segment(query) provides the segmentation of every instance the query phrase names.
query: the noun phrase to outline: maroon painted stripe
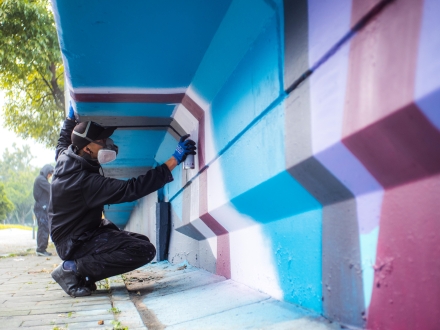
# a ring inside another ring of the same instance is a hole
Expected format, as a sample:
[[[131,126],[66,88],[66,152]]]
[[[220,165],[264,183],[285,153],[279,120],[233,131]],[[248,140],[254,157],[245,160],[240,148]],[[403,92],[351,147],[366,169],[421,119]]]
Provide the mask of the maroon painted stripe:
[[[141,94],[119,93],[75,93],[71,92],[71,97],[75,102],[104,103],[170,103],[174,104],[177,103],[181,103],[185,95],[184,93],[162,94]]]
[[[198,120],[199,130],[198,150],[199,168],[203,168],[205,165],[205,113],[203,109],[194,101],[186,94],[182,100],[182,105]]]
[[[437,129],[425,116],[413,102],[405,107],[348,137],[344,138],[343,142],[364,165],[383,187],[387,189],[435,175],[440,173],[440,133]]]
[[[204,115],[204,110],[193,100],[187,95],[185,95],[182,100],[182,105],[199,121],[199,125]]]

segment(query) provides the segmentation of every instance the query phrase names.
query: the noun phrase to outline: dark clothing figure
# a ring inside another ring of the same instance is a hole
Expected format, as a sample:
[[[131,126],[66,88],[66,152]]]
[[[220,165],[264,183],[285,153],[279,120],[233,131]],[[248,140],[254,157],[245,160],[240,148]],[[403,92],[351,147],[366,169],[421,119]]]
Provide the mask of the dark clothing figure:
[[[35,200],[34,209],[34,213],[36,217],[38,223],[37,240],[37,250],[36,248],[37,255],[43,256],[51,254],[46,251],[48,245],[49,231],[48,215],[48,211],[50,195],[50,183],[48,182],[49,176],[53,174],[54,169],[52,165],[46,164],[48,165],[44,165],[34,182],[33,195]]]
[[[104,205],[121,203],[134,201],[162,187],[173,179],[169,168],[164,164],[149,171],[144,175],[126,181],[104,177],[101,173],[101,167],[98,162],[78,155],[75,148],[71,143],[71,135],[75,125],[75,120],[66,119],[60,134],[56,151],[57,162],[54,173],[51,188],[51,197],[49,209],[50,228],[51,236],[61,260],[75,261],[76,275],[81,277],[87,285],[105,278],[135,269],[151,261],[155,255],[155,249],[146,236],[120,230],[117,226],[102,217]],[[72,295],[76,294],[67,292]]]

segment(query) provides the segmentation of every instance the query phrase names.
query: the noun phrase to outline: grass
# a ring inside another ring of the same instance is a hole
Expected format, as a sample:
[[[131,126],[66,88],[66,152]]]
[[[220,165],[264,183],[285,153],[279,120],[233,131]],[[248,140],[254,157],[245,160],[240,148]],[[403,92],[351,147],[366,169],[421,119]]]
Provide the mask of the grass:
[[[105,279],[100,281],[99,281],[97,285],[98,289],[103,289],[109,291],[110,291],[110,283],[108,278]]]
[[[4,225],[6,224],[0,224],[0,230],[5,229],[13,229],[11,228],[26,230],[32,230],[32,227],[21,225],[10,224]]]
[[[114,314],[118,314],[122,312],[117,308],[113,307],[112,308],[108,310],[108,312]]]
[[[6,255],[0,256],[0,259],[14,257],[22,257],[30,255],[35,253],[35,249],[30,248],[25,251],[20,252],[16,253],[10,253]]]
[[[113,330],[129,330],[128,326],[122,326],[120,321],[111,321],[111,324],[113,324]]]
[[[0,256],[0,259],[14,257],[22,257],[31,255],[35,255],[35,249],[33,248],[29,248],[25,251],[22,251],[14,253],[14,252],[4,255]],[[55,248],[55,247],[52,241],[48,245],[48,250],[51,248]],[[50,251],[53,252],[55,251]]]

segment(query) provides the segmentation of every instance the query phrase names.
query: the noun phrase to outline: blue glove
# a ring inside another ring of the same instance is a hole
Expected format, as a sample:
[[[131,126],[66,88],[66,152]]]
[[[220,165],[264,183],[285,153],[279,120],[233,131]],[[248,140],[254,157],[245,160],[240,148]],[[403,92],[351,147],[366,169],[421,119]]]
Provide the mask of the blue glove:
[[[74,110],[71,103],[70,102],[69,113],[67,117],[72,120],[75,120],[75,117]]]
[[[190,135],[191,134],[187,134],[187,135],[182,136],[177,146],[175,151],[172,156],[177,160],[178,164],[179,164],[186,159],[187,155],[191,154],[194,155],[196,154],[195,150],[197,149],[193,140],[187,139]]]

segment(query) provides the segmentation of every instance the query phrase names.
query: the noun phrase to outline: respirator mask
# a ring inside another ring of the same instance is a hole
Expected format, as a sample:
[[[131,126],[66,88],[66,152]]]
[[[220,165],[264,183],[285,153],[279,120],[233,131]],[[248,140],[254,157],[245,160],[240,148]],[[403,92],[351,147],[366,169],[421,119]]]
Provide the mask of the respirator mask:
[[[99,163],[101,164],[105,164],[114,161],[116,158],[118,153],[118,149],[117,144],[116,146],[111,138],[107,138],[106,140],[106,144],[105,145],[100,143],[94,142],[95,143],[104,147],[103,149],[99,150],[97,157]]]

